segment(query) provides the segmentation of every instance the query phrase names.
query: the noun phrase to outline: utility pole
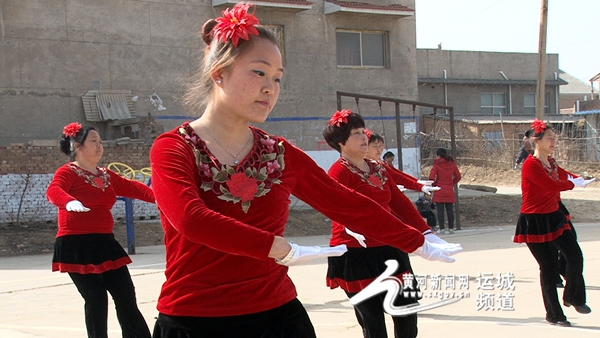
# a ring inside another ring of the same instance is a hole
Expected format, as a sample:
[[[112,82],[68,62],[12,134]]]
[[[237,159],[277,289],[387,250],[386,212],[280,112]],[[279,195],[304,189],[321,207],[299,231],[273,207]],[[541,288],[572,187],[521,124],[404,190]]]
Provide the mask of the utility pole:
[[[539,45],[538,58],[539,62],[538,73],[536,97],[536,118],[542,120],[544,119],[545,97],[546,99],[545,90],[546,73],[547,63],[546,46],[547,24],[548,4],[548,0],[542,0],[539,36]]]

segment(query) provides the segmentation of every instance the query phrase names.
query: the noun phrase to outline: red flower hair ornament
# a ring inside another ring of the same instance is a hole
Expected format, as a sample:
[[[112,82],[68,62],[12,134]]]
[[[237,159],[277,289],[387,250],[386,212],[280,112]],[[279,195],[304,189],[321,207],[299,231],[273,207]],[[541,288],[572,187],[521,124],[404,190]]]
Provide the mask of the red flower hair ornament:
[[[80,130],[82,129],[82,125],[81,124],[77,122],[74,122],[64,127],[63,132],[66,137],[75,137]]]
[[[537,119],[535,119],[532,124],[532,127],[537,135],[538,134],[544,133],[547,128],[548,128],[546,123],[544,121]]]
[[[369,140],[370,140],[373,134],[373,132],[371,130],[367,129],[365,129],[365,133],[368,139]]]
[[[259,35],[259,30],[254,26],[260,24],[258,18],[252,14],[248,14],[248,9],[253,6],[253,4],[240,2],[231,9],[228,8],[224,11],[222,11],[223,17],[217,18],[216,21],[218,22],[214,29],[214,37],[220,42],[224,42],[231,41],[236,48],[239,43],[239,39],[249,40],[251,35]]]
[[[349,110],[341,110],[337,112],[331,117],[330,122],[329,122],[331,126],[335,126],[340,127],[342,123],[347,124],[348,122],[348,117],[353,113]]]

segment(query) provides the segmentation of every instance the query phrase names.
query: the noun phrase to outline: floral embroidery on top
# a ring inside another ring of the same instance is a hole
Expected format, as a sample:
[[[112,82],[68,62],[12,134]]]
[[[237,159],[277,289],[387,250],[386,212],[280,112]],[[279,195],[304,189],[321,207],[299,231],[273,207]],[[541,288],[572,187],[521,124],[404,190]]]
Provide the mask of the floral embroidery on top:
[[[541,161],[540,161],[550,176],[555,180],[560,180],[558,172],[558,165],[557,165],[555,160],[553,157],[549,157],[548,159],[550,166],[551,167],[546,166],[546,164]]]
[[[78,176],[82,178],[88,183],[95,187],[101,189],[103,192],[110,185],[109,174],[106,168],[100,167],[96,168],[98,172],[97,174],[94,174],[89,171],[78,166],[73,163],[70,163],[69,166]]]
[[[249,155],[236,166],[223,165],[211,154],[203,140],[199,137],[188,123],[184,123],[177,132],[192,146],[195,155],[198,172],[202,182],[200,188],[205,191],[211,191],[216,194],[219,199],[237,204],[241,202],[242,210],[247,214],[253,199],[264,196],[269,193],[273,186],[281,183],[280,178],[285,167],[284,156],[285,149],[282,141],[273,138],[261,130],[251,128],[255,139],[254,146]],[[258,137],[259,143],[255,142]]]
[[[339,161],[345,166],[353,173],[359,176],[361,180],[369,184],[382,190],[387,181],[387,176],[385,167],[381,163],[374,161],[368,161],[367,163],[369,167],[371,172],[369,173],[364,172],[346,159],[341,157]]]

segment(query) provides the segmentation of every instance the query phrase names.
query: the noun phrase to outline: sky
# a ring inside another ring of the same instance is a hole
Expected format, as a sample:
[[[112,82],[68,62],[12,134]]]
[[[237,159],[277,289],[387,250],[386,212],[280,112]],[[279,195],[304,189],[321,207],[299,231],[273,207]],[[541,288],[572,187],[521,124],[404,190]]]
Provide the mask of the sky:
[[[416,18],[417,48],[438,48],[438,44],[442,43],[442,49],[453,50],[538,53],[539,46],[540,21],[542,0],[415,0]],[[547,36],[546,53],[559,54],[559,69],[589,84],[589,79],[600,72],[600,0],[548,0]]]

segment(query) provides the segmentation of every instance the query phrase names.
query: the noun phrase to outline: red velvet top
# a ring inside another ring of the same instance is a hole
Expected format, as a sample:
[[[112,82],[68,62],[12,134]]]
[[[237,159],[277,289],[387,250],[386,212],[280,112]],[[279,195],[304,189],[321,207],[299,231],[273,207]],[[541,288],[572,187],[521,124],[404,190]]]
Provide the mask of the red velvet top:
[[[329,175],[337,181],[347,187],[372,199],[389,212],[401,215],[406,207],[404,203],[403,193],[397,188],[395,181],[388,176],[388,171],[383,163],[378,161],[364,160],[369,164],[370,170],[369,174],[365,173],[341,156],[332,166],[329,170]],[[345,244],[349,247],[361,248],[359,242],[353,237],[346,233],[344,223],[333,221],[332,237],[330,241],[331,246]],[[374,238],[365,236],[367,247],[374,247],[387,245]],[[412,229],[411,225],[423,227],[418,229],[421,233],[432,230],[420,217],[421,222],[404,226]],[[379,234],[379,236],[385,238],[389,230],[380,224],[376,224],[373,230]],[[353,231],[364,234],[348,224],[348,228]],[[408,207],[414,208],[411,203]]]
[[[115,203],[117,196],[129,197],[154,203],[154,195],[152,189],[140,182],[129,180],[110,170],[103,168],[98,168],[98,176],[71,163],[67,163],[58,169],[47,191],[47,197],[50,202],[58,207],[58,224],[59,228],[56,237],[84,234],[113,234],[114,220],[111,210]],[[66,204],[76,199],[91,211],[86,212],[70,212],[66,210]]]
[[[521,213],[526,214],[545,214],[554,212],[559,209],[560,191],[573,190],[574,184],[567,179],[569,174],[576,178],[578,176],[560,168],[552,157],[548,158],[552,168],[546,168],[544,164],[537,158],[529,155],[522,168],[522,185],[521,183],[523,201],[521,209]]]
[[[385,165],[387,170],[388,176],[392,178],[397,185],[403,185],[407,189],[416,191],[421,192],[423,187],[422,184],[417,183],[417,178],[402,171],[389,164],[384,161],[381,162]]]
[[[254,313],[276,308],[294,299],[297,295],[293,284],[287,273],[288,268],[267,257],[276,235],[282,236],[289,215],[290,195],[293,194],[330,218],[354,226],[353,230],[411,253],[423,244],[424,238],[420,232],[404,224],[373,201],[358,195],[335,182],[306,154],[280,137],[268,135],[264,131],[250,127],[255,136],[251,153],[235,167],[221,165],[188,123],[157,138],[151,152],[153,185],[165,230],[166,258],[166,281],[163,285],[157,307],[161,313],[177,316],[230,316]],[[388,228],[385,236],[374,225],[385,224]]]

